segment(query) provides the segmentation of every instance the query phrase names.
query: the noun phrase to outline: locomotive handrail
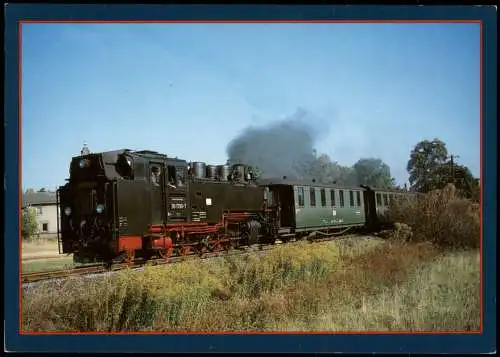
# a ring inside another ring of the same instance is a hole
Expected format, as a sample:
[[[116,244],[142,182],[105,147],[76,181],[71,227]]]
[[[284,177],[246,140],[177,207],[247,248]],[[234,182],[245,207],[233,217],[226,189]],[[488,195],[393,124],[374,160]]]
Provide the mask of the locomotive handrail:
[[[56,213],[57,225],[57,233],[58,249],[58,253],[61,254],[61,249],[60,230],[60,208],[59,193],[59,189],[57,189],[56,192],[56,207],[57,215]]]

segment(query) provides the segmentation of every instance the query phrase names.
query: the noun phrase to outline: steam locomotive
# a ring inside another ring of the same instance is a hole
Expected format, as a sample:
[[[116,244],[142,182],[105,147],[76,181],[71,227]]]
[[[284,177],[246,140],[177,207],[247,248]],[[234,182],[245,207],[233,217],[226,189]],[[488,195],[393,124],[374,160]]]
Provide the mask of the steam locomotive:
[[[99,153],[84,152],[71,160],[69,180],[57,192],[60,221],[58,228],[58,238],[63,253],[72,254],[75,262],[103,261],[110,263],[157,257],[164,258],[223,250],[257,244],[272,244],[277,240],[286,241],[293,238],[312,238],[329,234],[335,231],[354,228],[376,229],[384,223],[384,213],[391,200],[410,193],[386,189],[374,189],[367,187],[346,187],[301,181],[293,181],[283,178],[257,181],[247,165],[207,165],[201,162],[189,162],[152,151],[135,151],[123,149]]]

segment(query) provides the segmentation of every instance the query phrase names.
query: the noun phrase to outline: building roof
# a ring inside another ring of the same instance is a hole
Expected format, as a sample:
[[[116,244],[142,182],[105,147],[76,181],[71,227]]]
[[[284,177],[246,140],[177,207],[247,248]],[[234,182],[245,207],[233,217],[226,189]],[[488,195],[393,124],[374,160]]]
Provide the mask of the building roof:
[[[31,191],[23,193],[23,207],[30,205],[51,205],[57,203],[56,196],[56,192],[50,191],[37,191],[39,192]]]
[[[306,180],[301,180],[278,178],[269,178],[265,179],[260,179],[257,184],[264,185],[282,185],[303,186],[307,186],[327,188],[344,189],[348,189],[361,190],[363,187],[352,185],[343,185],[335,183],[331,184]]]

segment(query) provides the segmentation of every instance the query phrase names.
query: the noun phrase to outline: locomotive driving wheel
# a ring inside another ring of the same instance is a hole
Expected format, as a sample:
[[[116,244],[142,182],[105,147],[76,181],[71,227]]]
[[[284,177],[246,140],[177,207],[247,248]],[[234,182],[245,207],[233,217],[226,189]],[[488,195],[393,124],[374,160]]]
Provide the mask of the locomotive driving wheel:
[[[169,261],[171,256],[171,250],[169,249],[163,248],[165,249],[159,249],[157,252],[158,255],[160,259],[163,259]]]
[[[131,264],[134,262],[135,256],[135,250],[131,249],[127,249],[125,252],[125,263],[130,265]]]
[[[200,246],[198,252],[199,252],[199,256],[202,257],[205,255],[208,250],[207,245],[203,243],[200,243]]]
[[[180,253],[182,257],[186,257],[190,254],[191,250],[191,247],[188,245],[181,247]]]
[[[223,245],[221,243],[217,242],[215,242],[212,247],[212,252],[217,253],[223,251]]]

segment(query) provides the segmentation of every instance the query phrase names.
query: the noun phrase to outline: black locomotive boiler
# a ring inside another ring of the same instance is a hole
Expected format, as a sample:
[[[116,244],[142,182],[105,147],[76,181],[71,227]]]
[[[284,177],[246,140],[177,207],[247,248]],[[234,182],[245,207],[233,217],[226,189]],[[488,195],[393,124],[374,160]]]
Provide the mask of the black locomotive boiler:
[[[154,256],[166,257],[221,250],[248,244],[264,243],[277,237],[277,208],[268,198],[268,188],[257,186],[250,170],[244,165],[206,165],[200,162],[191,163],[151,151],[121,150],[81,155],[72,159],[70,166],[70,175],[67,183],[58,189],[58,202],[61,219],[59,234],[63,253],[72,253],[76,262],[85,262],[90,260],[115,261],[132,260],[138,257],[148,259]]]

